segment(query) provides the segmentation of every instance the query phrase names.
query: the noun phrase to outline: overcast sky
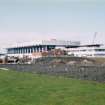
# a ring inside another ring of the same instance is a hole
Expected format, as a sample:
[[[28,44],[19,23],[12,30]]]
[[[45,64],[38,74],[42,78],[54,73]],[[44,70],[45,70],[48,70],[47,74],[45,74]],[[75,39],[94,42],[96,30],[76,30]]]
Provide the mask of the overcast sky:
[[[0,0],[0,47],[4,47],[17,43],[32,41],[47,39],[56,39],[75,40],[79,40],[83,43],[87,43],[91,44],[93,39],[94,33],[98,31],[97,36],[95,40],[96,43],[101,43],[105,44],[105,0]]]

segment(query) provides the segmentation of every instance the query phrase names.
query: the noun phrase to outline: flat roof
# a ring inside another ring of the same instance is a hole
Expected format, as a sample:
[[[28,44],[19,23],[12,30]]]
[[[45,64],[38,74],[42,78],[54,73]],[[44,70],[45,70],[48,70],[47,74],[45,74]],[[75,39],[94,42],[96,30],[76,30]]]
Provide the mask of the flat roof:
[[[67,46],[67,48],[72,48],[85,47],[99,47],[103,45],[104,44],[85,44],[87,45],[83,45],[71,46]]]
[[[79,45],[80,45],[80,42],[78,41],[74,41],[60,40],[50,40],[52,41],[48,40],[44,40],[40,41],[35,41],[20,43],[16,43],[8,47],[7,50],[9,48],[13,48],[26,47],[37,46],[46,45],[46,46],[50,45],[55,46],[53,45],[58,46],[70,46],[74,45],[72,46]]]

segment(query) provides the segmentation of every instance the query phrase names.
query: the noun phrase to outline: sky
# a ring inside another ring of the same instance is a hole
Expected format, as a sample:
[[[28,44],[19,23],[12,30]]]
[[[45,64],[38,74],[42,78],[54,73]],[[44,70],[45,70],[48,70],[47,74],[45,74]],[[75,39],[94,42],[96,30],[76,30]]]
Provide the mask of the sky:
[[[46,40],[55,39],[62,40],[66,40],[81,41],[81,43],[86,44],[91,44],[94,36],[94,33],[97,32],[97,35],[95,39],[95,43],[101,43],[105,44],[105,0],[0,0],[0,47],[6,47],[12,45],[16,43],[31,42],[29,41]]]

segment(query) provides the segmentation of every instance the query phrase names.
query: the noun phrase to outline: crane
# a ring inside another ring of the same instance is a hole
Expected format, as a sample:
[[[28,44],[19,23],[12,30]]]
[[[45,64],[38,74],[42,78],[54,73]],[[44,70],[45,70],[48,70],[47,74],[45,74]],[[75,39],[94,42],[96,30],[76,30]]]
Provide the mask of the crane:
[[[97,32],[95,32],[93,38],[92,44],[94,44],[96,36],[97,36]]]

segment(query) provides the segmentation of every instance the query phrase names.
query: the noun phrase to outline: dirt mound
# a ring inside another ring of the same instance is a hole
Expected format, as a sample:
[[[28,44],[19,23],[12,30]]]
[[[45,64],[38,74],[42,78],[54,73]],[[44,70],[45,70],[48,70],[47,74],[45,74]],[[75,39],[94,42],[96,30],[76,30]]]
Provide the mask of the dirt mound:
[[[55,65],[63,64],[66,65],[64,64],[69,65],[91,65],[95,64],[96,61],[93,59],[86,58],[78,57],[47,57],[43,58],[37,59],[36,63],[44,64]]]
[[[94,63],[94,62],[90,60],[84,59],[85,60],[81,61],[81,65],[93,65]]]
[[[65,64],[66,62],[60,59],[55,59],[51,61],[50,60],[50,64],[55,64],[53,65],[58,64]]]

